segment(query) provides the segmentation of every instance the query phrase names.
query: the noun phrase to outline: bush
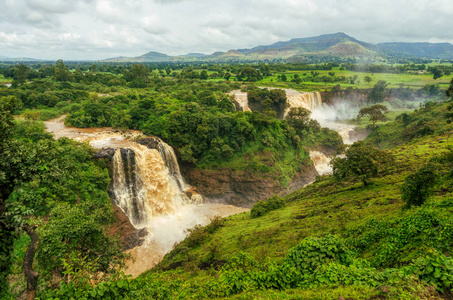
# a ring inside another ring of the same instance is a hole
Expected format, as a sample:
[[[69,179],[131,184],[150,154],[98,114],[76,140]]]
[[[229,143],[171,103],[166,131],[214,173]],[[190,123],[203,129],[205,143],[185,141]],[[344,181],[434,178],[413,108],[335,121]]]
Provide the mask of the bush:
[[[313,237],[309,237],[305,239],[297,246],[290,249],[288,254],[285,258],[285,262],[305,273],[313,272],[322,265],[332,261],[334,261],[340,264],[348,264],[352,263],[352,253],[345,245],[344,240],[332,235],[326,235],[328,236],[319,238]]]
[[[285,206],[285,201],[277,195],[274,195],[266,200],[257,202],[252,208],[251,211],[251,217],[254,218],[259,217],[265,214],[270,211],[275,210],[284,206]]]
[[[188,234],[184,242],[185,242],[187,246],[193,248],[198,246],[202,243],[203,243],[206,237],[206,234],[203,227],[201,225],[197,225],[192,228],[187,230],[186,233]]]
[[[409,208],[412,206],[421,206],[426,200],[433,192],[438,177],[435,165],[430,163],[420,169],[415,173],[410,175],[405,178],[405,182],[401,188],[402,194],[402,200],[406,203],[405,208]]]
[[[434,285],[437,289],[443,293],[447,290],[451,292],[453,283],[453,259],[450,257],[445,256],[445,255],[434,250],[429,250],[426,256],[421,257],[414,261],[413,268],[414,273],[418,274],[420,278],[430,284]]]

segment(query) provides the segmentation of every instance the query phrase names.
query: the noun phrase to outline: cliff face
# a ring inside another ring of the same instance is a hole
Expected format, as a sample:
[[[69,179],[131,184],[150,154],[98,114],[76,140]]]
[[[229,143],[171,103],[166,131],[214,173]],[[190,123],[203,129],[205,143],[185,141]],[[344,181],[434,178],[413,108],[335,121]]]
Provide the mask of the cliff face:
[[[205,202],[220,202],[243,207],[251,207],[259,200],[265,199],[275,194],[284,195],[296,190],[313,181],[317,174],[314,166],[306,164],[287,187],[282,187],[278,180],[272,174],[264,173],[256,173],[245,171],[233,171],[229,169],[198,169],[182,166],[182,172],[184,177],[189,184],[197,187],[197,191],[204,197]]]
[[[113,205],[114,215],[114,222],[109,229],[109,234],[113,236],[119,236],[123,246],[124,251],[134,248],[143,244],[144,238],[148,233],[145,228],[141,229],[136,229],[131,223],[128,218],[121,210],[117,205]]]
[[[120,208],[112,202],[112,207],[114,211],[114,220],[113,224],[109,228],[109,235],[114,236],[119,236],[120,239],[123,245],[123,250],[125,251],[136,247],[142,245],[144,238],[148,233],[146,229],[137,229],[133,226],[128,218]],[[113,157],[115,153],[115,149],[111,148],[107,148],[99,151],[95,154],[94,159],[99,160],[104,160],[105,164],[109,171],[110,176],[112,176],[112,163]],[[109,195],[112,200],[114,196],[112,189],[112,184],[110,184],[109,189]]]

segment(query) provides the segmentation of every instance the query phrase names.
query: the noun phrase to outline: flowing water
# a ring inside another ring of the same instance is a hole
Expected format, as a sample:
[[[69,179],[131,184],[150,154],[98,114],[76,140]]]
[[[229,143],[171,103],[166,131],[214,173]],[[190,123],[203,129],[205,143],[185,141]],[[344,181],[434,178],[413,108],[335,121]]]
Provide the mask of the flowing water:
[[[283,89],[286,93],[288,106],[285,110],[284,115],[285,117],[291,108],[303,107],[309,110],[313,110],[318,107],[322,105],[321,96],[319,92],[301,92],[291,89]],[[241,107],[242,111],[251,111],[248,104],[247,93],[240,90],[232,90],[229,94],[234,96],[236,101],[238,102]],[[259,87],[261,88],[272,89],[276,88],[264,87]]]
[[[354,118],[358,114],[358,109],[350,105],[346,102],[338,102],[333,105],[323,104],[320,92],[301,92],[291,89],[285,89],[288,105],[284,113],[284,118],[292,108],[296,108],[300,107],[312,111],[311,118],[317,120],[321,126],[337,131],[340,135],[344,143],[348,145],[352,144],[360,139],[355,133],[355,126],[341,121]],[[323,153],[318,151],[310,151],[310,156],[319,175],[323,175],[332,173],[332,169],[330,165],[330,158]],[[229,95],[234,95],[235,99],[239,104],[243,111],[250,111],[248,104],[247,93],[240,90],[233,90]],[[259,87],[263,88],[274,89],[266,87]]]
[[[207,224],[214,215],[226,216],[248,210],[242,208],[220,204],[203,204],[202,196],[195,192],[195,188],[185,183],[180,171],[174,151],[169,145],[160,140],[156,149],[150,149],[146,146],[135,143],[133,140],[143,135],[140,131],[129,130],[124,133],[110,128],[86,128],[86,129],[66,127],[63,122],[65,116],[45,122],[47,131],[53,134],[55,138],[66,137],[82,142],[87,142],[95,149],[110,148],[115,149],[112,161],[112,183],[113,201],[124,213],[129,219],[133,226],[137,228],[147,228],[148,234],[142,246],[129,250],[134,260],[127,262],[126,273],[135,276],[157,264],[176,242],[183,240],[186,235],[186,230],[198,224]],[[190,191],[190,198],[183,192]]]

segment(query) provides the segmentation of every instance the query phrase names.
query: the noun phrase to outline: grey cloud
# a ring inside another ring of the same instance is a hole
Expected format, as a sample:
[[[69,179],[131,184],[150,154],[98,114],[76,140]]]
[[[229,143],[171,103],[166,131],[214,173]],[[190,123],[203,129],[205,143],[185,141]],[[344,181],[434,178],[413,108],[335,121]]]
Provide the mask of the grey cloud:
[[[224,1],[202,0],[51,0],[0,0],[0,56],[33,56],[38,58],[97,59],[114,56],[136,56],[152,50],[174,55],[192,52],[210,53],[273,43],[277,41],[342,31],[360,40],[372,43],[391,41],[421,41],[452,42],[453,38],[448,30],[453,9],[453,2],[446,0],[370,0],[366,1],[346,0],[234,0]]]
[[[67,13],[76,10],[78,5],[78,1],[53,0],[52,1],[44,0],[25,0],[26,4],[32,9],[46,12],[51,13]]]

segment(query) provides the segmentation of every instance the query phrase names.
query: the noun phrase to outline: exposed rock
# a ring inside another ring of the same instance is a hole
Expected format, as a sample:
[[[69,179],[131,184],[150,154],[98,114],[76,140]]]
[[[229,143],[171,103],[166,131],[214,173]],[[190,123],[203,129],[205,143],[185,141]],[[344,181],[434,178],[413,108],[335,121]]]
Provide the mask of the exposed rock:
[[[288,187],[284,188],[273,174],[265,173],[255,173],[248,171],[233,171],[230,169],[219,169],[215,170],[209,169],[196,169],[181,165],[184,177],[189,184],[197,187],[197,191],[202,195],[206,202],[220,202],[243,207],[252,207],[258,200],[265,199],[275,194],[285,195],[306,185],[314,180],[317,173],[313,165],[304,165],[302,169],[295,177]]]
[[[149,148],[150,149],[157,149],[158,151],[158,146],[161,142],[161,140],[159,138],[155,137],[151,137],[147,138],[144,138],[137,141],[137,143],[145,146]]]
[[[115,153],[115,149],[111,148],[104,148],[97,152],[94,157],[96,159],[101,159],[106,158],[112,160]]]
[[[120,239],[123,244],[123,250],[125,251],[132,248],[142,245],[144,241],[144,237],[148,234],[147,230],[145,228],[141,229],[137,229],[132,225],[127,217],[121,210],[117,205],[113,205],[114,213],[114,224],[110,228],[109,234],[113,236],[119,235]]]

